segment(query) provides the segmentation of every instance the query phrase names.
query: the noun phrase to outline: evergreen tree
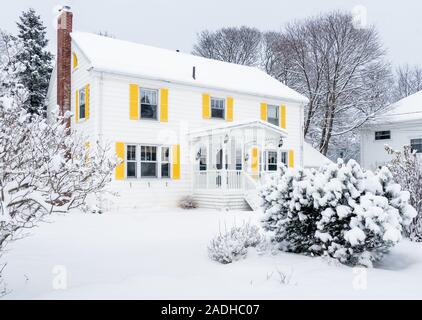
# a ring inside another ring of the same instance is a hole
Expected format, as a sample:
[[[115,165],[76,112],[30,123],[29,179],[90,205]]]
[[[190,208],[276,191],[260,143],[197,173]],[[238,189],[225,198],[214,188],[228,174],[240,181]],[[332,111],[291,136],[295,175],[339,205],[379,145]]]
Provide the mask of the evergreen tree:
[[[25,109],[32,114],[41,114],[45,113],[45,101],[52,69],[52,54],[46,50],[48,42],[46,35],[46,27],[44,26],[40,16],[36,14],[35,10],[31,8],[26,12],[23,12],[17,23],[19,33],[18,37],[22,44],[22,49],[19,53],[17,59],[20,66],[18,75],[19,81],[27,90],[28,94],[27,98],[24,102]]]

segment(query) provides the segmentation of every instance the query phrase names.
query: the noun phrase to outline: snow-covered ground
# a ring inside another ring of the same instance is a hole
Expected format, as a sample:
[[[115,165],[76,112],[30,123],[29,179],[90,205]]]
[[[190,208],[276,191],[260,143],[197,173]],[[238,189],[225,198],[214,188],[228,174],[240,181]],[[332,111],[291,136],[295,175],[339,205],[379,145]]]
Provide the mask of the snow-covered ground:
[[[175,210],[154,210],[142,212],[107,213],[102,215],[89,215],[80,213],[51,217],[49,222],[31,230],[31,235],[8,246],[8,251],[0,260],[7,263],[4,275],[10,294],[5,298],[102,299],[295,299],[323,298],[342,299],[394,298],[401,299],[422,298],[422,245],[403,241],[375,269],[354,269],[323,259],[283,253],[260,256],[250,250],[247,259],[223,266],[208,259],[206,247],[210,239],[218,232],[219,228],[257,219],[257,214],[246,212],[224,212],[198,209],[190,211]],[[288,280],[280,281],[284,274]]]

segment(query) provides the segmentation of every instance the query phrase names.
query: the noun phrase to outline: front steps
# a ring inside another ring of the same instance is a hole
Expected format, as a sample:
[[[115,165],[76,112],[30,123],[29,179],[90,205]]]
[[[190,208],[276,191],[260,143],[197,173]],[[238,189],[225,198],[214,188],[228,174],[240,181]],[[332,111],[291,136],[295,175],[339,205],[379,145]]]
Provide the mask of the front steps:
[[[210,193],[197,191],[193,195],[194,200],[195,200],[200,208],[220,209],[237,210],[241,210],[250,211],[252,210],[246,201],[244,193],[228,193],[216,192]]]

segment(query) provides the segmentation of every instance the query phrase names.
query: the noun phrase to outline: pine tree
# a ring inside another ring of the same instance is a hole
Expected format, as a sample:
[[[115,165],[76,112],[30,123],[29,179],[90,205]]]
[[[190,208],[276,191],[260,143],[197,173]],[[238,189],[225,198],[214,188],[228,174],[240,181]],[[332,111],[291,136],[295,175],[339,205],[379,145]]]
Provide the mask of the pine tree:
[[[22,44],[22,49],[18,55],[17,59],[21,65],[18,75],[19,81],[28,91],[28,96],[24,104],[25,109],[32,114],[41,114],[45,113],[45,101],[52,69],[52,54],[46,50],[48,42],[46,35],[46,27],[44,26],[40,16],[36,14],[35,10],[31,8],[26,12],[23,12],[17,23],[19,33],[18,37]]]

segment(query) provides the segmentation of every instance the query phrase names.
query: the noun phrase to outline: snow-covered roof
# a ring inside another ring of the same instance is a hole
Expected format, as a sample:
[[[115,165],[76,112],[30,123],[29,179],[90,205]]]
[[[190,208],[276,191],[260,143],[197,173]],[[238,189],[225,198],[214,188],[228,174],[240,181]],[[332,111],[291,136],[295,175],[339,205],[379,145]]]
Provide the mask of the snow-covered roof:
[[[422,91],[418,92],[398,101],[399,102],[394,103],[387,108],[388,111],[381,115],[371,122],[373,124],[383,124],[403,122],[413,121],[418,120],[422,120]]]
[[[318,168],[322,166],[324,164],[328,162],[332,162],[331,160],[326,157],[308,143],[304,142],[303,166],[306,168]]]
[[[287,137],[288,134],[286,130],[272,124],[266,121],[260,120],[240,120],[238,121],[228,122],[218,125],[210,127],[203,128],[191,130],[189,134],[193,137],[205,136],[211,134],[215,135],[215,134],[228,132],[226,130],[238,129],[247,128],[245,129],[256,128],[260,128],[269,130],[274,132],[278,134],[283,137]]]
[[[174,51],[111,38],[83,32],[74,32],[70,35],[77,46],[89,60],[93,68],[99,71],[123,74],[136,77],[161,80],[207,88],[212,89],[230,91],[293,102],[306,103],[308,99],[257,68],[239,65],[205,58]],[[196,70],[196,79],[192,78],[193,66]]]

